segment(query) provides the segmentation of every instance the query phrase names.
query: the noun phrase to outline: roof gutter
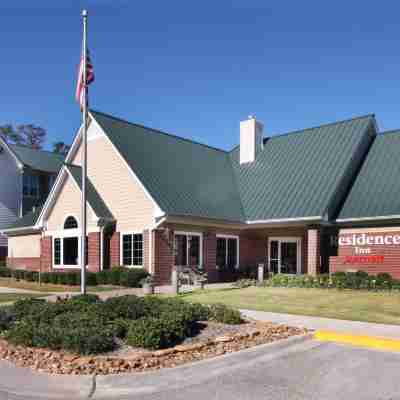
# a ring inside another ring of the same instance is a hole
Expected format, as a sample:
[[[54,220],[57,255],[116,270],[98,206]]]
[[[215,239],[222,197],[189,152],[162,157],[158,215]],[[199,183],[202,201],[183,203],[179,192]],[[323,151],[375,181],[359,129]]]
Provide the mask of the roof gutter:
[[[352,218],[348,218],[336,219],[335,223],[336,222],[338,223],[353,222],[361,222],[366,221],[364,222],[373,221],[387,220],[394,219],[400,219],[400,215],[389,215],[387,216],[368,217]]]
[[[323,220],[323,217],[319,216],[313,216],[309,217],[290,218],[278,219],[258,220],[250,220],[246,221],[247,226],[248,225],[261,224],[270,224],[289,223],[293,222],[314,221],[318,221]]]
[[[24,227],[18,228],[4,229],[0,231],[1,234],[3,234],[7,236],[15,234],[22,234],[35,233],[41,230],[42,228],[41,226],[33,225],[35,226]]]

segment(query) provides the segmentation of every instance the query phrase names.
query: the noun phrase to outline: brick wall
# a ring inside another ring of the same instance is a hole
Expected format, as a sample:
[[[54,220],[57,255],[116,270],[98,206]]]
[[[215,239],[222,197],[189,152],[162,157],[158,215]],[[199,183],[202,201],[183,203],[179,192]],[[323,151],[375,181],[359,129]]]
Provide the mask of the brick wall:
[[[330,273],[338,271],[352,271],[363,270],[371,274],[377,274],[383,272],[390,273],[395,279],[400,279],[400,244],[392,244],[388,245],[382,244],[377,245],[350,246],[338,246],[337,256],[330,256],[329,261]],[[344,230],[339,232],[340,237],[348,237],[354,234],[358,236],[364,233],[369,236],[400,235],[400,227],[398,230],[391,228],[381,229],[383,228],[364,228],[366,229]],[[356,247],[363,249],[369,248],[372,251],[368,254],[356,254]]]
[[[11,258],[7,258],[7,267],[14,269],[23,269],[33,271],[39,271],[40,269],[41,260],[40,257],[25,258],[23,257],[15,257]]]
[[[51,271],[52,269],[52,237],[50,236],[46,236],[41,239],[41,263],[42,271]]]
[[[101,251],[100,242],[101,234],[98,232],[90,232],[88,235],[88,270],[93,272],[97,272],[100,271],[100,249]]]
[[[149,273],[150,271],[150,234],[149,230],[144,230],[143,233],[143,266]]]
[[[169,230],[168,235],[162,230],[155,230],[153,235],[154,251],[154,275],[155,283],[159,285],[161,284],[165,285],[171,283],[171,274],[172,268],[174,264],[173,243],[173,231]]]
[[[121,264],[120,255],[120,233],[118,232],[114,232],[111,237],[110,242],[110,265],[111,267],[116,266]]]
[[[317,229],[309,229],[307,232],[307,254],[308,258],[307,263],[307,273],[311,275],[316,275],[320,273],[320,265],[321,267],[320,258],[320,231]]]
[[[210,282],[218,282],[218,271],[216,268],[216,258],[217,240],[215,232],[210,231],[203,234],[203,262],[204,268],[207,273],[209,283]]]

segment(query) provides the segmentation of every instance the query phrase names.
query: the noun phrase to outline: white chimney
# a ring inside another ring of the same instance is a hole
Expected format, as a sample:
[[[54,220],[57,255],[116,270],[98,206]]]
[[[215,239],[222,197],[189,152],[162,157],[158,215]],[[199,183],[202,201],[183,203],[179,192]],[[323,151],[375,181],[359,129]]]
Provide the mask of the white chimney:
[[[263,124],[257,121],[254,116],[249,116],[247,120],[240,122],[240,164],[249,163],[253,162],[263,147]]]

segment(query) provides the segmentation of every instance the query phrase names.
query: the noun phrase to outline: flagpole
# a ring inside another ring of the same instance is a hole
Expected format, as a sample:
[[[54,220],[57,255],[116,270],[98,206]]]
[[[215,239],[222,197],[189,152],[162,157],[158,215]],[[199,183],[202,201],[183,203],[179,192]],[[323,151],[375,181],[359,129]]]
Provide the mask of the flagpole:
[[[87,173],[87,127],[88,105],[87,74],[87,10],[82,10],[83,24],[83,88],[84,92],[83,111],[82,109],[83,115],[82,152],[82,179],[81,208],[81,247],[80,251],[81,277],[81,294],[86,294],[86,258],[87,226],[87,210],[86,206],[87,202],[86,199],[87,195],[86,191]]]

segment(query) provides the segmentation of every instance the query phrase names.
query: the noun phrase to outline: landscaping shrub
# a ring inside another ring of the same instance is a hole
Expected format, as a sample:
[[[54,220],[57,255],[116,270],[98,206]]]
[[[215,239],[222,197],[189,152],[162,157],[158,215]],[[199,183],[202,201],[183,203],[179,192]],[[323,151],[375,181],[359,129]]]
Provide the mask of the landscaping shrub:
[[[364,271],[350,272],[338,271],[329,276],[328,274],[324,274],[316,276],[304,275],[294,276],[279,274],[274,275],[263,283],[264,286],[283,287],[326,288],[348,289],[359,290],[400,290],[400,281],[394,280],[390,274],[386,273],[380,273],[375,276],[371,275]]]
[[[119,285],[120,283],[120,276],[121,274],[126,268],[118,266],[113,266],[109,272],[109,283],[113,285]]]
[[[120,318],[124,319],[135,320],[140,318],[146,315],[145,310],[145,306],[142,298],[140,298],[134,295],[128,295],[124,296],[116,297],[105,300],[105,307],[112,316],[116,319]]]
[[[31,316],[36,313],[40,311],[46,305],[46,301],[42,299],[31,298],[27,299],[21,299],[16,301],[11,308],[12,312],[17,320],[21,320],[23,318]]]
[[[128,287],[137,288],[141,287],[141,280],[149,276],[148,272],[142,268],[135,269],[131,269],[125,268],[120,274],[120,279],[119,283],[121,286]]]
[[[0,333],[10,328],[15,319],[15,317],[10,307],[1,307],[0,310]]]
[[[11,277],[12,275],[12,270],[4,266],[1,266],[0,269],[0,277]]]
[[[96,273],[90,272],[86,272],[86,284],[89,286],[97,286],[97,284]]]
[[[110,284],[110,270],[105,270],[98,272],[96,275],[97,284],[100,285],[105,285]]]
[[[238,279],[257,279],[258,271],[258,267],[255,265],[246,265],[244,266],[240,265],[236,272],[237,278]]]
[[[257,280],[253,279],[238,279],[234,284],[235,287],[240,288],[245,288],[253,286],[257,286]]]
[[[159,349],[169,347],[182,341],[191,329],[190,325],[195,321],[188,319],[186,315],[179,313],[175,313],[173,314],[164,314],[159,317],[154,317],[142,318],[131,323],[127,337],[127,343],[132,346],[137,347],[142,347],[148,349]]]
[[[239,312],[223,305],[208,306],[196,303],[189,303],[177,298],[157,298],[149,296],[144,298],[131,295],[113,298],[103,301],[96,295],[92,294],[78,295],[68,299],[59,300],[53,303],[37,299],[25,299],[17,301],[8,308],[0,309],[0,330],[10,342],[19,345],[50,348],[55,350],[62,349],[83,354],[95,354],[112,350],[116,345],[116,337],[126,339],[127,343],[137,347],[143,347],[153,349],[169,347],[178,343],[194,333],[197,327],[197,321],[211,320],[229,324],[236,324],[242,322]]]
[[[7,339],[13,344],[37,347],[45,347],[56,350],[61,349],[85,355],[88,354],[95,354],[107,351],[113,350],[116,344],[114,338],[116,333],[115,329],[111,325],[107,325],[105,321],[99,318],[94,318],[92,314],[77,312],[67,312],[56,316],[50,323],[40,322],[36,322],[32,319],[26,319],[14,325],[7,333]]]
[[[237,310],[222,304],[216,304],[210,306],[209,319],[213,320],[217,322],[228,324],[241,324],[243,321],[241,315],[241,313]]]

